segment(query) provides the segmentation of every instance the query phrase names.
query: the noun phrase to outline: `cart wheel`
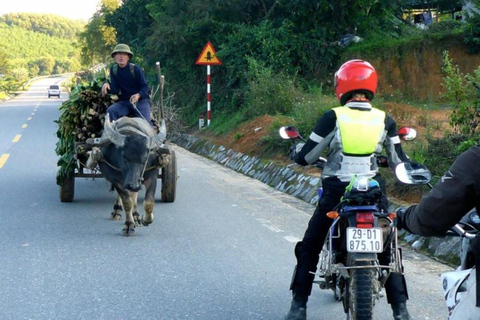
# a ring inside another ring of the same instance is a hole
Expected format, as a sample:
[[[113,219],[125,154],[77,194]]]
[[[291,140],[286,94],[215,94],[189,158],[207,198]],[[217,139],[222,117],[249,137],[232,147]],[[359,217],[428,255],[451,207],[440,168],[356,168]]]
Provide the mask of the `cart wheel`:
[[[175,151],[171,150],[171,158],[167,166],[162,168],[162,183],[161,198],[162,202],[174,202],[175,200],[176,193],[177,171]]]
[[[63,202],[72,202],[74,198],[74,191],[75,181],[74,170],[72,170],[72,172],[66,175],[60,187],[60,201]]]

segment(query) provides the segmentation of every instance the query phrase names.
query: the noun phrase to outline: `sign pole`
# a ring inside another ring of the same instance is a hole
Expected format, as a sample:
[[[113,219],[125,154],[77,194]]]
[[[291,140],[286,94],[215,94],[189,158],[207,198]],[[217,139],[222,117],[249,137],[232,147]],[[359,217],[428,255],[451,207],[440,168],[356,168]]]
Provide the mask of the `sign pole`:
[[[207,126],[211,125],[210,124],[211,118],[211,74],[210,65],[207,65]]]
[[[214,49],[212,43],[211,45],[210,40],[203,49],[196,62],[197,65],[207,65],[207,126],[209,126],[211,121],[211,65],[221,65],[222,63],[216,55],[215,49]]]

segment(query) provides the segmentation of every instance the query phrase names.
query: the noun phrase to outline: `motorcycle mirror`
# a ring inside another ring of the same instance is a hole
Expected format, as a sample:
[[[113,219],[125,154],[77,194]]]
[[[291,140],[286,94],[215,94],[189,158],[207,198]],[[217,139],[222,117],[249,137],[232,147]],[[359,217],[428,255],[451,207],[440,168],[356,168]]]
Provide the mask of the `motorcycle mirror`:
[[[407,184],[425,184],[429,183],[432,177],[431,172],[424,166],[420,164],[413,162],[405,162],[398,165],[395,169],[395,173],[400,182]]]
[[[292,139],[301,138],[301,137],[298,131],[295,127],[291,126],[284,126],[279,129],[279,134],[283,140],[284,139],[287,140]]]
[[[402,127],[398,130],[398,134],[401,140],[410,141],[414,140],[415,139],[417,135],[417,131],[415,129],[408,127]]]

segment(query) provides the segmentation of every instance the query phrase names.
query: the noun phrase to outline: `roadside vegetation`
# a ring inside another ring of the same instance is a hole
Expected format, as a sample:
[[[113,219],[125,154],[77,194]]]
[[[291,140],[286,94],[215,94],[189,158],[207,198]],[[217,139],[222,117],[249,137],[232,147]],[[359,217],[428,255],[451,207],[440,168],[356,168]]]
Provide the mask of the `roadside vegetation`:
[[[75,69],[79,65],[85,67],[101,63],[111,63],[110,51],[118,43],[128,43],[135,54],[132,61],[144,69],[152,89],[158,85],[155,64],[159,60],[166,80],[165,97],[169,107],[182,122],[174,128],[184,128],[209,138],[232,136],[233,142],[240,142],[245,135],[237,129],[244,124],[266,116],[271,120],[258,142],[261,147],[261,157],[272,158],[287,155],[291,144],[278,139],[278,128],[283,125],[294,125],[307,137],[321,113],[339,104],[333,94],[333,74],[341,63],[352,58],[361,58],[373,63],[379,72],[391,67],[381,78],[382,82],[373,104],[392,114],[399,124],[424,128],[418,140],[404,146],[414,161],[425,163],[438,178],[458,154],[474,143],[478,143],[480,70],[457,65],[463,60],[475,58],[480,50],[480,16],[456,11],[464,1],[437,1],[432,9],[439,14],[433,23],[423,29],[413,23],[412,0],[387,0],[383,2],[335,0],[282,0],[205,2],[201,0],[100,0],[101,7],[78,33],[68,41],[61,34],[41,34],[55,40],[56,52],[60,55],[49,69],[43,67],[51,54],[47,39],[38,40],[47,44],[33,46],[46,51],[31,52],[25,43],[36,40],[23,40],[20,52],[13,48],[0,46],[0,68],[5,65],[11,69],[0,71],[12,79],[22,70],[28,76]],[[212,42],[223,66],[212,66],[212,124],[197,133],[199,116],[206,118],[206,69],[194,64],[206,42]],[[25,32],[21,23],[7,23],[0,20],[0,26],[20,35]],[[443,127],[432,115],[439,110],[448,110],[448,128]],[[438,78],[428,84],[422,72],[438,74]],[[420,111],[414,118],[412,109],[398,108],[399,104],[411,106]],[[61,63],[66,54],[68,61],[81,61],[68,67]],[[438,64],[422,65],[422,55]],[[62,49],[63,40],[69,42],[75,50]],[[17,59],[24,58],[12,67],[12,51]],[[468,52],[469,56],[454,57],[459,52]],[[468,18],[463,21],[457,20],[454,14]],[[429,56],[431,47],[438,57]],[[448,51],[453,47],[457,52]]]

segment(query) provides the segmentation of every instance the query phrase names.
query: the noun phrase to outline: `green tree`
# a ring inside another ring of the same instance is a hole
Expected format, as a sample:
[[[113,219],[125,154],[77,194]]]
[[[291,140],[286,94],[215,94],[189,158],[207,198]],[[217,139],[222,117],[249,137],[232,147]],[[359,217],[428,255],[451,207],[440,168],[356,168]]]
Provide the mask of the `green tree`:
[[[460,72],[458,65],[454,65],[446,50],[443,54],[443,66],[442,70],[444,74],[444,81],[443,85],[445,89],[444,97],[452,105],[453,109],[450,119],[450,123],[455,130],[455,133],[466,137],[465,141],[460,146],[460,151],[464,150],[478,141],[480,124],[480,68],[474,71],[473,75],[465,75]]]
[[[7,72],[8,70],[8,61],[6,56],[7,55],[0,51],[0,74],[3,74]]]
[[[28,71],[24,68],[17,68],[13,70],[12,71],[12,76],[15,81],[19,83],[23,82],[27,80],[28,80]]]
[[[52,74],[53,70],[54,70],[55,62],[54,58],[51,56],[47,55],[47,56],[41,58],[37,60],[37,63],[40,71],[39,74],[42,75],[47,75]]]
[[[83,64],[88,65],[92,65],[99,62],[104,62],[110,55],[112,49],[116,43],[116,31],[114,27],[107,25],[105,16],[111,16],[114,11],[117,10],[120,5],[120,1],[116,0],[101,0],[101,8],[95,13],[86,27],[79,35],[79,45],[81,48],[81,59]]]
[[[127,43],[135,54],[135,61],[138,62],[142,60],[150,52],[155,51],[148,48],[146,42],[150,34],[152,33],[151,26],[154,21],[147,8],[147,5],[152,1],[144,0],[125,0],[121,7],[107,15],[106,16],[107,24],[115,29],[117,37],[117,43]]]
[[[129,44],[135,52],[135,62],[144,63],[149,80],[155,80],[155,62],[160,61],[168,83],[168,89],[174,92],[178,103],[190,111],[186,113],[196,118],[205,98],[204,85],[204,68],[195,65],[195,60],[208,40],[214,44],[218,57],[225,63],[220,67],[213,67],[217,112],[235,112],[243,108],[246,100],[255,101],[254,97],[245,95],[257,74],[249,65],[250,58],[272,74],[281,74],[293,79],[284,83],[294,83],[307,87],[312,84],[316,86],[331,82],[333,72],[340,64],[339,58],[344,48],[338,44],[344,35],[353,34],[363,38],[381,37],[401,37],[405,27],[401,20],[402,10],[398,0],[384,0],[380,1],[360,0],[215,0],[207,2],[203,0],[124,0],[121,6],[113,10],[102,9],[88,24],[82,39],[83,57],[91,61],[109,56],[113,44],[106,47],[101,28],[107,26],[113,28],[116,34],[116,41]]]
[[[33,77],[35,77],[39,75],[40,71],[40,69],[38,65],[36,64],[29,66],[29,75]]]

